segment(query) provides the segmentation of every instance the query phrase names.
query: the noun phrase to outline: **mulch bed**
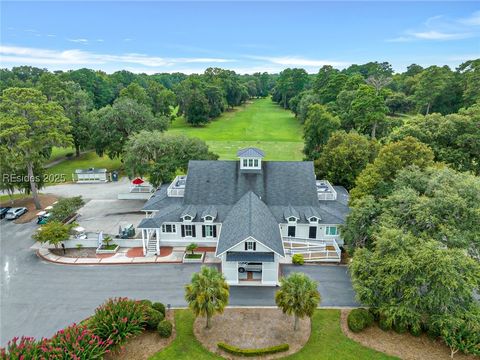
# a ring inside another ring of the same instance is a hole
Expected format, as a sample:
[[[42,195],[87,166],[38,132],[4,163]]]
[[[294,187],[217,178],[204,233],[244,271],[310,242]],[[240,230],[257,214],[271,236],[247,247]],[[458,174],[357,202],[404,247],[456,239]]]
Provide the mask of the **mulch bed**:
[[[0,206],[19,207],[26,207],[29,211],[13,222],[18,224],[22,224],[27,223],[33,220],[38,218],[36,214],[41,210],[36,209],[32,197],[25,197],[27,198],[18,199],[14,200],[13,204],[9,201],[0,202]],[[53,204],[54,202],[58,200],[58,197],[51,195],[46,195],[40,194],[39,198],[42,209]]]
[[[58,248],[60,249],[50,249],[50,251],[54,254],[58,256],[68,257],[71,258],[107,258],[112,256],[115,254],[96,254],[96,248],[86,248],[76,249],[78,248],[65,249],[65,254],[63,250],[64,249]]]
[[[274,359],[281,358],[298,351],[305,345],[309,338],[311,330],[309,318],[301,319],[298,331],[294,332],[293,327],[294,321],[293,317],[285,315],[278,309],[266,309],[225,309],[224,314],[213,316],[211,329],[205,329],[205,318],[196,318],[194,325],[194,333],[197,339],[210,351],[228,359],[245,359],[244,357],[236,356],[226,353],[218,348],[217,343],[222,342],[242,348],[263,348],[288,343],[290,347],[289,351],[264,356],[250,357],[248,359]]]
[[[147,331],[131,339],[120,349],[114,352],[108,354],[103,358],[106,360],[146,360],[154,354],[166,347],[174,340],[176,335],[173,311],[168,311],[166,317],[174,325],[172,335],[166,339],[160,337],[156,331]]]
[[[350,310],[342,310],[341,315],[341,327],[344,334],[353,340],[365,346],[400,358],[406,360],[435,360],[450,359],[450,350],[444,343],[439,340],[431,340],[426,334],[416,337],[409,334],[399,334],[393,331],[383,331],[376,324],[358,333],[354,333],[349,330],[347,323],[347,317]],[[453,359],[470,360],[479,359],[478,357],[465,355],[460,353],[456,353]]]

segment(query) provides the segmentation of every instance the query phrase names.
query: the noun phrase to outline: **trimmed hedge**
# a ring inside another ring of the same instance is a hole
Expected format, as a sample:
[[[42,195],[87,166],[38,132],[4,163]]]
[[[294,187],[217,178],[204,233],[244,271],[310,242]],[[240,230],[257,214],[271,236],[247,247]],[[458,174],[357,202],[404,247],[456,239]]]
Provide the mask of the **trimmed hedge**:
[[[292,263],[296,265],[303,265],[304,263],[304,256],[301,254],[294,254],[292,257]]]
[[[217,346],[221,349],[229,353],[236,355],[249,357],[252,356],[258,356],[277,353],[287,351],[289,350],[289,344],[283,344],[265,348],[255,349],[243,349],[224,343],[218,343]]]
[[[173,328],[173,326],[171,322],[167,320],[163,320],[158,323],[157,331],[162,338],[167,338],[171,336]]]
[[[152,304],[152,308],[160,312],[165,316],[166,311],[164,303],[156,302]]]
[[[348,314],[347,321],[348,326],[351,331],[356,333],[361,331],[372,324],[374,321],[374,317],[369,311],[365,309],[360,308],[358,309],[354,309]]]
[[[146,320],[147,328],[151,330],[153,330],[157,329],[159,323],[164,320],[164,314],[159,311],[158,311],[153,308],[147,308],[146,315]]]

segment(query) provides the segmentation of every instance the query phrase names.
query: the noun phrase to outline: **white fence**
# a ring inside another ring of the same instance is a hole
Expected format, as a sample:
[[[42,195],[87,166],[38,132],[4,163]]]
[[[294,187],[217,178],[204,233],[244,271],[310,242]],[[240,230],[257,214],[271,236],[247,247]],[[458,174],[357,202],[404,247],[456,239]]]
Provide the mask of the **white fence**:
[[[298,254],[303,254],[305,261],[318,262],[340,262],[341,258],[341,251],[337,243],[334,239],[316,240],[297,238],[292,238],[288,237],[283,239],[286,253],[291,255]]]

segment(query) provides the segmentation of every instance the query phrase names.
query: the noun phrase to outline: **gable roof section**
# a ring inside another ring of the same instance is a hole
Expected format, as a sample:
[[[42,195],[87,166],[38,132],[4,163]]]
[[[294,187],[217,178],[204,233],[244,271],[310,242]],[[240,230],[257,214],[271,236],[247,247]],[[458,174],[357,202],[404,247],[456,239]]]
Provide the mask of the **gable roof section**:
[[[230,249],[247,238],[252,237],[281,256],[284,256],[284,252],[282,240],[278,223],[266,205],[261,201],[257,195],[249,191],[231,208],[223,223],[218,241],[216,254],[219,255]]]
[[[205,218],[206,216],[210,216],[214,218],[214,220],[217,216],[217,209],[213,206],[207,206],[203,211],[201,215],[201,218]]]
[[[318,206],[318,199],[316,189],[313,162],[286,162],[274,161],[262,162],[262,172],[246,173],[240,170],[239,161],[190,161],[189,165],[184,198],[184,204],[204,205],[235,205],[247,192],[252,191],[267,205],[298,206]]]
[[[237,151],[237,156],[240,157],[263,157],[265,156],[263,151],[257,148],[252,147],[248,147],[250,148],[241,149]]]
[[[300,215],[290,204],[289,206],[285,208],[284,213],[284,217],[287,221],[290,217],[295,217],[297,220],[300,219]]]
[[[167,192],[168,184],[160,186],[162,187],[156,191],[147,201],[144,205],[141,211],[159,211],[169,206],[182,203],[183,199],[179,197],[168,197]]]
[[[319,220],[321,220],[321,217],[318,211],[314,208],[310,206],[305,209],[304,213],[306,220],[308,220],[313,217],[315,217]]]
[[[196,218],[197,212],[195,207],[191,205],[188,205],[182,212],[180,217],[182,218],[186,216],[190,216],[192,219],[192,220]]]

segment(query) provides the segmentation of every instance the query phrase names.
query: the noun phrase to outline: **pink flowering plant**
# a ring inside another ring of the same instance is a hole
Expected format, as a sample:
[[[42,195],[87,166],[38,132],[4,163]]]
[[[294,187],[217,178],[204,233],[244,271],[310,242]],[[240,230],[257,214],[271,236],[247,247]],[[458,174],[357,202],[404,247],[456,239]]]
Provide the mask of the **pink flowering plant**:
[[[46,354],[48,359],[69,360],[90,360],[103,359],[103,356],[109,351],[108,349],[112,342],[111,340],[103,340],[84,325],[73,324],[73,325],[59,331],[50,339],[43,339],[40,346],[42,353]]]
[[[40,345],[38,341],[31,337],[22,337],[20,338],[16,337],[9,341],[6,348],[0,348],[0,359],[4,360],[8,359],[23,360],[32,360],[41,359],[41,354]]]
[[[143,332],[146,326],[146,318],[147,306],[143,303],[125,298],[114,298],[108,300],[102,305],[96,309],[95,313],[89,321],[89,326],[95,334],[105,341],[109,340],[114,345],[121,345],[129,338]]]

